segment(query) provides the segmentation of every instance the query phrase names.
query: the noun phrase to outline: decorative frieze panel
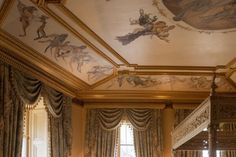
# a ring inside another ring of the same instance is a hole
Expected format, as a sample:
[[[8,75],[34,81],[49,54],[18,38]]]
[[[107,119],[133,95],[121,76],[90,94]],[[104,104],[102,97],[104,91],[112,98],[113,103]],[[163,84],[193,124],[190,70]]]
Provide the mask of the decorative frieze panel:
[[[175,149],[177,148],[195,136],[201,132],[205,127],[206,129],[210,121],[210,100],[208,99],[205,101],[195,110],[181,123],[176,128],[173,133],[173,148]]]

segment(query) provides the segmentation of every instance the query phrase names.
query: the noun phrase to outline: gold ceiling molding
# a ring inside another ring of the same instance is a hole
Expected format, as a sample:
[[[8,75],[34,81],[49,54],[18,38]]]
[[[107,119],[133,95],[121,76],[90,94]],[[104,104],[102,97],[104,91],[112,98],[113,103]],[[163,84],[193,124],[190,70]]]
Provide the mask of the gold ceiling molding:
[[[136,102],[128,102],[130,103],[124,102],[100,102],[102,103],[96,102],[86,102],[85,104],[84,102],[84,107],[87,108],[145,108],[160,109],[164,109],[166,105],[164,104],[166,103],[154,103]],[[198,103],[175,103],[177,104],[173,104],[173,108],[176,109],[194,109],[200,104]]]
[[[173,102],[174,103],[199,103],[203,101],[210,93],[208,92],[189,92],[177,91],[173,92],[167,91],[131,91],[123,90],[119,91],[113,90],[115,91],[109,90],[110,91],[102,90],[95,90],[93,91],[82,91],[78,93],[77,97],[85,102],[154,102],[163,103],[167,100],[169,100]]]
[[[117,73],[115,69],[115,73],[114,71],[113,75],[107,77],[91,85],[89,89],[93,89],[103,84],[104,83],[105,83],[111,80],[117,76]]]
[[[214,76],[212,75],[221,76],[225,76],[225,72],[206,71],[193,71],[195,70],[189,71],[172,70],[155,71],[134,71],[125,70],[121,71],[118,71],[118,74],[121,75],[130,75],[128,74],[135,75],[182,75],[189,76],[187,75],[196,76],[203,76],[201,75],[207,76],[205,75],[210,76]]]
[[[218,69],[224,69],[225,67],[224,65],[220,65],[215,67],[213,66],[141,66],[139,65],[134,68],[137,70],[158,70],[156,69],[161,70],[182,70],[197,71],[216,71]]]
[[[45,5],[44,5],[40,7],[41,10],[52,17],[53,18],[60,24],[74,35],[83,42],[87,45],[98,54],[100,55],[110,63],[114,66],[118,68],[119,66],[118,64],[113,61],[113,60],[100,50],[88,40],[83,36],[76,30],[71,26],[65,22],[62,18],[57,15],[50,9]]]
[[[46,58],[41,54],[37,53],[37,52],[20,41],[6,32],[2,30],[0,30],[0,37],[1,41],[0,46],[4,47],[7,49],[11,50],[12,55],[18,58],[21,58],[21,62],[26,65],[30,65],[32,66],[39,71],[43,71],[45,75],[50,75],[51,79],[52,77],[56,80],[63,82],[62,85],[67,88],[72,88],[77,91],[78,90],[89,88],[89,85],[78,78],[69,72],[65,70],[60,66],[52,62],[47,58]]]
[[[236,81],[230,78],[235,74],[236,74],[236,68],[234,68],[230,70],[229,71],[227,74],[227,78],[226,78],[228,82],[230,82],[236,89]]]
[[[110,52],[117,58],[127,66],[130,66],[130,63],[125,59],[117,52],[108,44],[100,37],[91,29],[82,21],[75,15],[66,7],[65,6],[65,5],[61,3],[57,5],[56,5],[63,13],[65,15],[71,19],[73,21],[80,27],[93,37],[95,39]]]
[[[236,67],[231,67],[236,64],[236,57],[230,61],[226,66],[228,68],[236,68]]]
[[[30,75],[31,75],[36,78],[43,82],[49,86],[71,97],[75,97],[76,95],[74,94],[78,91],[76,89],[72,88],[65,87],[63,82],[61,80],[53,78],[55,77],[45,74],[45,71],[40,70],[30,64],[23,63],[19,56],[17,58],[13,51],[7,49],[0,46],[0,60],[12,66],[20,71],[21,71]]]

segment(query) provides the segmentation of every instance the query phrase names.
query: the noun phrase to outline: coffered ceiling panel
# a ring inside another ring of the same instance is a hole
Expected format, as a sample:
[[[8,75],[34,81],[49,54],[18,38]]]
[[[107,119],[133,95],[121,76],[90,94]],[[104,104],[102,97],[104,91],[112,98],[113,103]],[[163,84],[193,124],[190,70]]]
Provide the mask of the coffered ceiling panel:
[[[8,33],[19,42],[21,42],[26,45],[34,49],[36,53],[43,55],[62,68],[70,72],[88,84],[92,84],[105,78],[113,74],[114,66],[99,53],[94,49],[85,43],[79,38],[67,30],[58,23],[51,17],[47,14],[43,12],[35,5],[28,0],[15,0],[11,8],[8,12],[7,16],[2,25],[1,28]]]
[[[95,88],[95,90],[146,90],[167,91],[208,91],[210,92],[212,81],[212,76],[198,76],[176,75],[157,75],[159,76],[151,75],[119,75],[108,82],[102,85]],[[215,83],[216,81],[217,87],[218,85],[217,91],[224,92],[235,92],[236,90],[224,77],[217,77]]]
[[[178,66],[210,66],[225,65],[235,57],[234,42],[236,38],[236,25],[235,18],[236,16],[234,11],[235,5],[232,0],[222,2],[219,0],[213,0],[207,3],[203,0],[173,0],[173,3],[168,0],[108,0],[66,0],[64,6],[107,43],[122,57],[132,64],[145,65]]]

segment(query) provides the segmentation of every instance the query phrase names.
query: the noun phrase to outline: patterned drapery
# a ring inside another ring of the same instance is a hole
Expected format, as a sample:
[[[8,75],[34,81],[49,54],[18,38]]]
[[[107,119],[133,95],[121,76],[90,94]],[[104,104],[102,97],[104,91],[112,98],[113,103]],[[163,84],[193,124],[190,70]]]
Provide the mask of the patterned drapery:
[[[23,131],[22,124],[23,126],[23,112],[25,107],[29,109],[34,108],[41,96],[44,98],[45,106],[49,112],[49,116],[51,149],[51,157],[66,157],[70,154],[71,146],[71,137],[72,133],[71,124],[71,99],[65,96],[61,93],[49,87],[48,87],[38,80],[26,74],[22,73],[6,64],[1,63],[1,75],[0,100],[1,98],[0,112],[3,113],[0,117],[0,137],[1,135],[0,144],[0,152],[3,157],[21,157],[22,130]]]
[[[24,110],[22,101],[20,99],[13,89],[12,86],[11,81],[10,66],[0,62],[0,156],[3,157],[21,157],[21,150],[23,134],[23,116]]]
[[[157,128],[159,122],[157,121],[159,112],[155,110],[149,109],[88,109],[87,112],[86,135],[85,144],[86,149],[85,150],[85,157],[114,157],[115,153],[115,147],[118,134],[119,133],[118,128],[123,118],[127,117],[128,121],[130,121],[134,128],[134,140],[136,151],[137,157],[159,157],[161,152],[160,148],[160,143],[158,140],[158,132],[161,131]]]

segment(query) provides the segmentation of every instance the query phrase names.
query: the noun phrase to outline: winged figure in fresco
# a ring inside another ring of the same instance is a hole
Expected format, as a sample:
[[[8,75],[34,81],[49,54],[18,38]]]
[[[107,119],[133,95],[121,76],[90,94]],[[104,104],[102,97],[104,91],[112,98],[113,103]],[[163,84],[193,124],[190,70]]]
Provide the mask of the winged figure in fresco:
[[[56,49],[57,49],[64,44],[65,41],[68,36],[68,34],[51,34],[53,35],[49,35],[48,38],[52,38],[47,40],[41,41],[38,42],[43,43],[49,43],[49,45],[45,48],[44,52],[45,54],[50,47],[51,56],[53,52],[54,47]],[[54,54],[55,59],[56,59],[57,53],[56,53],[57,51],[55,51]]]
[[[123,83],[126,82],[130,85],[134,87],[139,87],[146,88],[154,86],[160,84],[161,82],[157,80],[156,79],[149,76],[147,77],[143,77],[135,75],[119,75],[116,80],[118,84],[119,87],[121,87],[125,84]],[[112,84],[107,87],[108,88],[109,88],[114,85],[113,84],[114,82]]]
[[[175,28],[175,26],[173,25],[169,26],[163,21],[158,21],[158,20],[157,16],[151,16],[151,14],[149,14],[145,13],[143,9],[140,9],[139,11],[140,15],[138,19],[130,19],[130,25],[137,25],[142,26],[136,29],[131,33],[129,33],[123,36],[118,36],[115,38],[123,44],[121,45],[126,45],[133,41],[139,37],[141,36],[145,36],[150,35],[151,37],[154,36],[158,37],[158,38],[167,42],[169,42],[168,38],[169,34],[169,31]]]
[[[97,65],[95,66],[94,66],[87,72],[88,76],[88,80],[96,80],[107,75],[108,75],[108,73],[114,68],[110,66],[101,66]]]
[[[94,60],[94,58],[88,53],[90,52],[84,51],[84,50],[88,47],[84,45],[78,46],[70,44],[69,43],[71,42],[67,41],[57,46],[54,52],[57,55],[54,57],[59,58],[63,58],[61,59],[65,60],[65,58],[69,58],[69,64],[72,71],[73,71],[73,65],[75,64],[78,72],[81,72],[82,68],[83,65],[90,62]]]
[[[26,31],[29,26],[31,23],[31,22],[35,17],[34,12],[38,11],[37,10],[37,8],[33,6],[28,6],[24,4],[19,0],[18,1],[17,8],[19,12],[20,16],[20,21],[22,25],[23,32],[24,33],[18,36],[24,37],[22,36],[26,36]]]

